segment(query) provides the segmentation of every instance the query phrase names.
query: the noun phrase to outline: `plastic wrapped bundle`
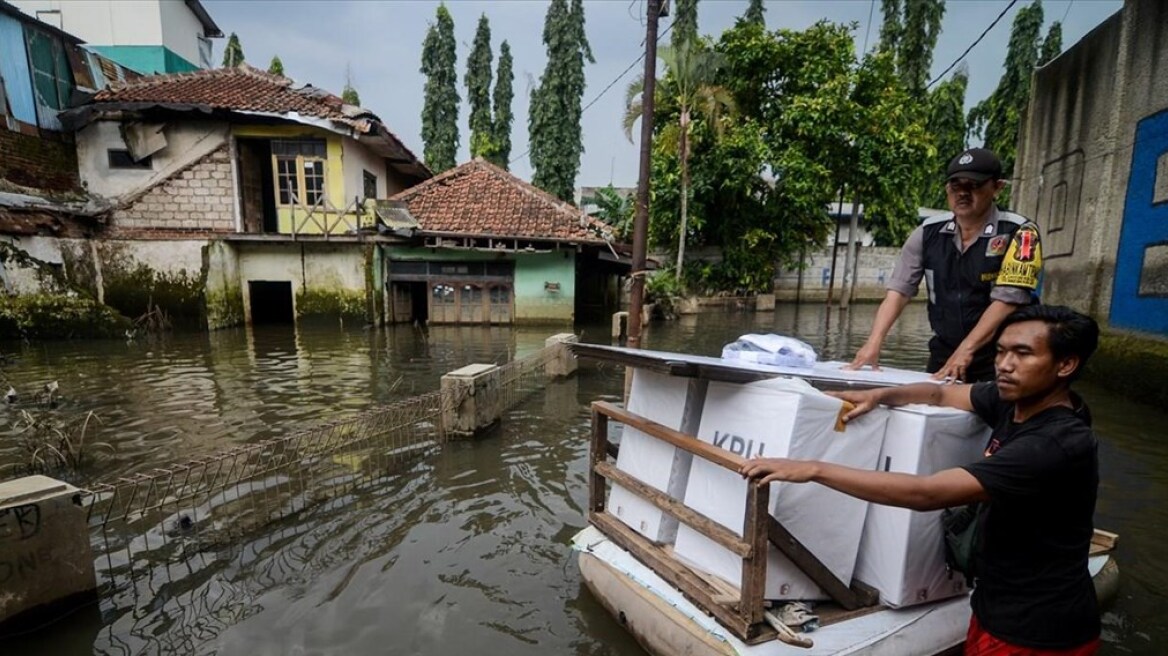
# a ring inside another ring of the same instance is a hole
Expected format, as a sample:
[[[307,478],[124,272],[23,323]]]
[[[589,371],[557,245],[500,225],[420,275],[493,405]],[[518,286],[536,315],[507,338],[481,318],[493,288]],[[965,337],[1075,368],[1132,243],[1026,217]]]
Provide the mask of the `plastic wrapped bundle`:
[[[811,369],[818,359],[815,350],[805,342],[791,337],[773,334],[746,334],[734,342],[726,345],[722,352],[722,359],[735,360],[770,365]]]

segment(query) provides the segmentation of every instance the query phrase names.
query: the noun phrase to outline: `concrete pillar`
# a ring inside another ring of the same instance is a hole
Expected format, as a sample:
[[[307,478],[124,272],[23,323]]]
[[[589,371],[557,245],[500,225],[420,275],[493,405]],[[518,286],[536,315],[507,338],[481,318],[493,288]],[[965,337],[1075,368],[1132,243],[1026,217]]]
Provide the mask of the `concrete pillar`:
[[[471,364],[444,375],[441,379],[441,388],[443,392],[454,391],[461,400],[453,407],[444,412],[443,419],[447,431],[455,436],[469,437],[488,428],[500,419],[502,412],[502,399],[500,385],[499,367],[492,364]]]
[[[45,610],[46,606],[67,604],[88,598],[96,588],[96,579],[85,510],[79,504],[79,488],[45,476],[31,476],[0,483],[0,624],[28,611]]]
[[[629,313],[626,311],[620,311],[612,314],[612,322],[611,337],[614,339],[618,339],[624,335],[627,335],[627,326]]]
[[[571,333],[561,333],[550,337],[545,340],[545,347],[556,347],[558,352],[546,365],[545,370],[549,377],[556,378],[569,376],[576,371],[578,364],[576,358],[570,349],[570,344],[578,343],[578,336]]]
[[[759,312],[773,312],[775,309],[775,302],[776,304],[775,294],[772,293],[768,294],[760,294],[756,296],[755,310]]]

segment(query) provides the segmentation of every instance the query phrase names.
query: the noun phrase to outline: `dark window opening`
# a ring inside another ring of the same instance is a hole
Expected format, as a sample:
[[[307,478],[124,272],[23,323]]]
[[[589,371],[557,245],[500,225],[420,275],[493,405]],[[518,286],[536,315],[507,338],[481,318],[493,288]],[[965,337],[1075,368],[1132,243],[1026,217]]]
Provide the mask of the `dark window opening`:
[[[110,169],[152,169],[152,157],[148,155],[139,160],[135,161],[128,150],[122,149],[107,149],[108,165]]]
[[[367,171],[363,171],[363,192],[364,198],[377,198],[377,176]]]

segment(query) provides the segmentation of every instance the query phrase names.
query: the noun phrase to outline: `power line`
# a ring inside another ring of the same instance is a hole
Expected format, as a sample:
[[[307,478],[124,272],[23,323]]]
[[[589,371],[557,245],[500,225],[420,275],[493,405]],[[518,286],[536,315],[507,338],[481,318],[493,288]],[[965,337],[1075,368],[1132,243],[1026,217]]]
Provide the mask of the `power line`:
[[[1068,4],[1061,21],[1060,22],[1065,24],[1065,22],[1073,5],[1074,5],[1074,0],[1071,0]]]
[[[871,0],[870,9],[864,41],[864,45],[862,51],[863,55],[867,53],[867,49],[874,12],[875,0]]]
[[[1011,2],[960,56],[955,60],[939,75],[926,85],[926,91],[940,80],[968,55],[972,49],[981,42],[984,38],[1000,21],[1019,0],[1011,0]]]
[[[615,78],[604,87],[598,94],[582,107],[581,111],[581,115],[597,102],[614,86],[630,72],[634,68],[643,61],[645,56],[643,52],[632,62]],[[530,152],[531,146],[529,142],[528,147],[519,155],[508,161],[509,166],[521,160]],[[672,22],[668,27],[659,34],[657,39],[658,43],[674,27]]]

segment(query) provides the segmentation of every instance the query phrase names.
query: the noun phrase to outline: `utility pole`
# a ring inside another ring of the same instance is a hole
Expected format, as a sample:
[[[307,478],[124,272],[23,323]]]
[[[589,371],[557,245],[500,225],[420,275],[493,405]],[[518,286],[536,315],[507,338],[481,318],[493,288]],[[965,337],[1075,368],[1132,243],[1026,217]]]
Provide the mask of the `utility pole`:
[[[648,0],[643,81],[639,173],[633,232],[633,249],[627,346],[631,348],[640,348],[646,267],[647,229],[653,127],[656,57],[659,17],[668,14],[661,0]]]

